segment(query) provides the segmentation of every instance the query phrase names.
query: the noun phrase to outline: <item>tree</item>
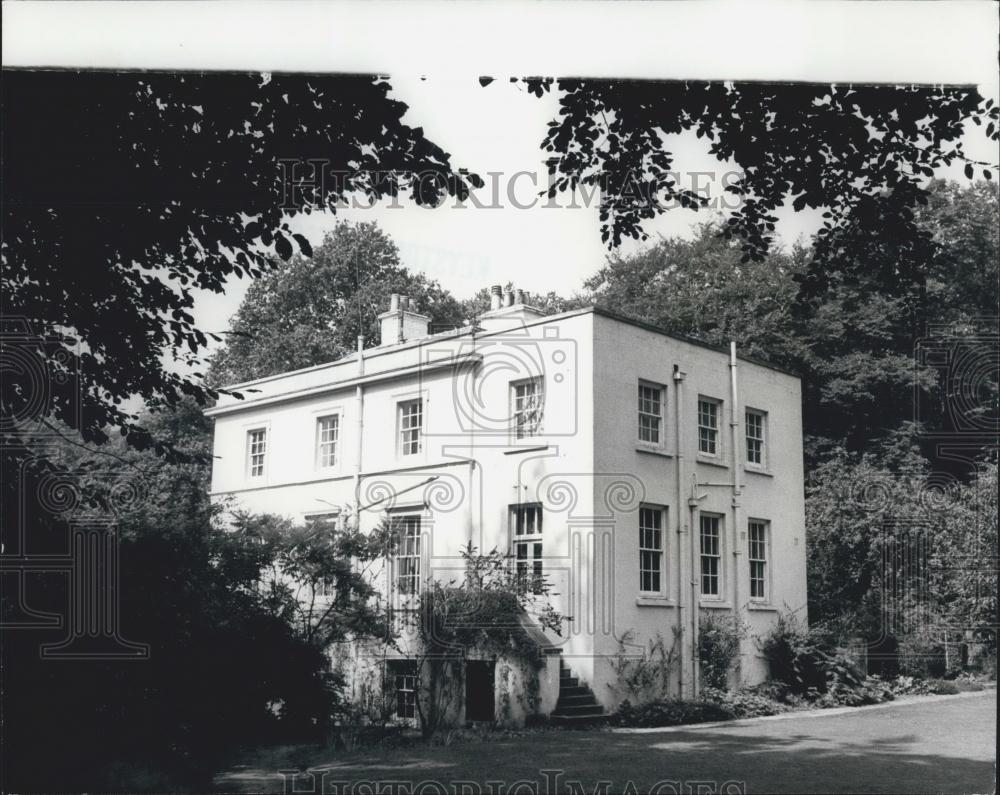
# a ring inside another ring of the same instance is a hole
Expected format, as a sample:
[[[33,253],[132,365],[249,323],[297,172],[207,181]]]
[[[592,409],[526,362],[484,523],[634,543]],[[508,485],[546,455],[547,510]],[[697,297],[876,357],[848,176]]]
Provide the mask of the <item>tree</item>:
[[[67,626],[28,630],[5,626],[1,655],[4,673],[19,684],[4,691],[5,751],[11,755],[4,783],[13,789],[137,789],[143,775],[154,775],[157,789],[205,789],[218,757],[241,743],[316,738],[344,706],[343,679],[331,666],[328,651],[333,644],[365,635],[385,641],[385,607],[372,597],[374,584],[366,567],[384,551],[382,535],[360,533],[350,524],[337,533],[326,527],[302,528],[274,516],[223,516],[229,507],[209,499],[211,426],[192,397],[174,409],[145,414],[138,418],[159,447],[179,450],[188,460],[173,461],[151,450],[135,451],[121,438],[97,445],[61,442],[23,472],[21,499],[2,503],[4,525],[15,527],[30,517],[32,553],[66,554],[67,522],[75,516],[113,520],[120,555],[119,632],[125,640],[149,645],[149,659],[61,662],[41,658],[39,644],[63,640]],[[62,617],[72,603],[66,576],[33,575],[27,605]],[[5,578],[4,621],[14,618],[18,603]],[[315,585],[327,582],[336,599],[316,600]],[[62,749],[57,760],[47,759],[53,743]]]
[[[409,296],[419,311],[430,315],[433,325],[462,325],[463,312],[459,303],[435,281],[411,272],[400,264],[398,251],[392,240],[373,223],[352,224],[341,220],[309,257],[296,256],[253,282],[231,324],[229,342],[212,361],[212,380],[220,384],[232,384],[335,360],[356,350],[356,337],[362,334],[368,347],[379,343],[379,314],[387,310],[391,292]]]
[[[797,289],[794,276],[802,269],[806,253],[797,247],[790,255],[773,251],[765,262],[751,265],[742,264],[738,246],[720,235],[722,221],[716,220],[698,225],[693,240],[666,238],[632,256],[610,255],[607,264],[585,283],[591,301],[607,309],[647,322],[670,332],[722,348],[734,340],[743,353],[788,366],[802,359],[801,343],[795,332],[792,309]]]
[[[463,198],[480,179],[453,168],[448,154],[401,120],[407,106],[388,97],[389,83],[374,76],[7,71],[2,84],[3,279],[4,343],[20,372],[5,378],[0,400],[4,414],[33,421],[48,415],[97,443],[116,427],[137,448],[153,443],[124,402],[138,394],[149,404],[175,405],[185,394],[203,403],[212,395],[200,380],[200,357],[209,339],[209,331],[196,328],[190,311],[196,290],[222,291],[230,277],[259,277],[298,250],[309,255],[308,240],[290,231],[289,218],[300,212],[335,209],[347,197],[360,194],[373,198],[407,193],[420,205],[434,205],[451,193]],[[163,359],[179,361],[184,367],[164,368]],[[320,160],[318,174],[305,160]]]
[[[790,200],[794,209],[820,208],[825,211],[820,241],[842,229],[848,217],[882,204],[882,213],[912,231],[914,208],[926,199],[926,181],[938,167],[964,161],[970,180],[978,168],[988,180],[997,166],[968,159],[961,141],[968,121],[983,126],[990,140],[1000,140],[1000,109],[971,87],[792,84],[527,78],[527,90],[539,97],[556,88],[559,100],[558,118],[550,122],[542,147],[548,154],[549,198],[562,191],[599,187],[602,194],[600,213],[603,241],[617,248],[623,237],[646,238],[641,223],[672,207],[699,208],[707,203],[706,197],[681,186],[673,155],[665,145],[668,136],[693,131],[721,164],[735,163],[741,174],[723,189],[738,205],[726,221],[725,235],[738,237],[745,257],[762,260],[773,243],[777,209]]]

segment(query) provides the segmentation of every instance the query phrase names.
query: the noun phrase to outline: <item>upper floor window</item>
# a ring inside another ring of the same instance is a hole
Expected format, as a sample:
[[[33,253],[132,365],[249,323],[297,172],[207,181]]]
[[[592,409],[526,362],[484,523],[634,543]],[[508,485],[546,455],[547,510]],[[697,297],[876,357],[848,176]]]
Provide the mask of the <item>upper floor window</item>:
[[[266,429],[262,428],[248,431],[247,440],[247,471],[250,477],[263,477],[265,469],[266,445]]]
[[[402,455],[411,455],[419,453],[422,448],[422,399],[403,401],[399,406],[400,451]]]
[[[700,520],[700,558],[701,592],[702,596],[716,597],[720,596],[721,558],[720,517],[701,513]]]
[[[328,468],[336,465],[339,439],[339,415],[334,414],[317,418],[317,464],[319,468]]]
[[[640,442],[656,445],[660,445],[662,441],[663,387],[648,383],[640,382],[638,386],[638,437]]]
[[[538,377],[511,384],[514,433],[516,439],[540,435],[542,430],[544,407],[544,388],[542,378]]]
[[[698,403],[698,446],[699,453],[713,456],[718,455],[719,402],[711,399],[699,398]]]
[[[768,558],[768,523],[761,520],[751,519],[748,523],[748,551],[750,590],[751,599],[766,601],[768,597],[768,574],[767,570]]]
[[[746,410],[745,415],[746,459],[748,464],[760,467],[765,466],[766,456],[765,446],[766,442],[766,416],[764,412],[753,410]]]
[[[510,505],[510,516],[512,535],[512,550],[515,560],[516,572],[520,580],[526,583],[531,580],[536,591],[543,573],[542,506],[537,503]]]
[[[396,584],[399,595],[414,595],[419,593],[421,565],[421,518],[419,514],[400,514],[392,517],[391,526],[396,535]]]
[[[639,507],[639,569],[640,591],[650,593],[662,593],[663,545],[664,512],[661,508]]]

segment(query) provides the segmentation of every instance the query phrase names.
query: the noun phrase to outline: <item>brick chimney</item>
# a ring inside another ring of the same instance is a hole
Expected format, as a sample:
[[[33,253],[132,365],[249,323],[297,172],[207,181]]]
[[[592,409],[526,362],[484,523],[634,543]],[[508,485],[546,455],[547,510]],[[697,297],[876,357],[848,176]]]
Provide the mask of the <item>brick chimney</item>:
[[[543,312],[525,303],[526,297],[525,292],[520,289],[503,290],[500,285],[493,285],[490,290],[490,310],[479,317],[479,325],[486,331],[492,331],[521,326],[528,322],[543,317]]]
[[[380,324],[380,347],[396,344],[428,336],[429,332],[430,317],[413,311],[409,298],[393,292],[390,296],[389,310],[378,316]]]

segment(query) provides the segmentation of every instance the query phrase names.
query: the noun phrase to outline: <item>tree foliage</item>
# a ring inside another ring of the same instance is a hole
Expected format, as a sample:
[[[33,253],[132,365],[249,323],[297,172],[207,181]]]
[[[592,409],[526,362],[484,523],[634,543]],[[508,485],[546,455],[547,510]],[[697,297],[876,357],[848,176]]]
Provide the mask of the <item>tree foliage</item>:
[[[401,266],[396,244],[373,223],[352,224],[341,220],[309,257],[297,256],[254,281],[231,323],[229,342],[213,359],[212,380],[222,384],[232,384],[335,360],[356,350],[357,335],[362,334],[367,348],[379,344],[379,314],[387,310],[391,292],[409,296],[417,311],[428,315],[437,327],[461,325],[464,317],[461,305],[435,281]]]
[[[646,238],[641,224],[671,207],[700,208],[708,199],[681,185],[673,153],[668,148],[669,136],[691,131],[706,142],[709,153],[722,164],[734,163],[741,174],[723,189],[739,203],[726,222],[725,233],[739,238],[745,257],[761,260],[774,242],[775,212],[788,201],[796,211],[810,207],[824,210],[824,223],[818,237],[820,243],[849,226],[851,217],[877,213],[912,231],[914,208],[926,199],[925,181],[941,166],[964,161],[969,178],[978,170],[990,180],[992,165],[968,160],[961,139],[969,120],[983,127],[990,140],[1000,140],[1000,109],[968,87],[645,81],[531,78],[524,83],[538,97],[556,88],[560,108],[541,145],[549,154],[550,197],[561,191],[599,186],[603,195],[600,213],[603,240],[616,248],[624,237]]]
[[[104,441],[108,428],[118,428],[138,448],[152,443],[124,402],[138,394],[149,403],[174,405],[185,395],[203,402],[212,395],[198,377],[209,332],[195,327],[191,309],[197,291],[222,292],[230,277],[260,277],[298,250],[309,255],[309,241],[291,231],[288,220],[297,213],[333,209],[347,196],[359,193],[374,198],[408,193],[417,204],[434,205],[451,193],[463,198],[480,180],[452,167],[449,155],[401,120],[407,106],[388,97],[389,83],[373,76],[8,71],[2,84],[3,294],[5,321],[18,321],[21,336],[12,339],[8,322],[5,343],[26,349],[17,377],[4,378],[3,412],[32,419],[47,413],[93,442]],[[325,179],[314,178],[308,159],[320,159]],[[301,161],[293,173],[279,163],[282,158]],[[46,390],[41,411],[37,406],[41,384]]]

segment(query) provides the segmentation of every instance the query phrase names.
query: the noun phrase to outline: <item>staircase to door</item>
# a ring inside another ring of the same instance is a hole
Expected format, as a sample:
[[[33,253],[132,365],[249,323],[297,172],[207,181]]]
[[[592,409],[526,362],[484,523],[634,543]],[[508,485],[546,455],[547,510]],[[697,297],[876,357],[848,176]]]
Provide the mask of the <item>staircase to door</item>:
[[[607,717],[590,687],[580,683],[579,679],[569,667],[560,658],[560,686],[559,697],[555,708],[550,717],[551,722],[556,725],[577,726],[591,725],[605,721]]]

